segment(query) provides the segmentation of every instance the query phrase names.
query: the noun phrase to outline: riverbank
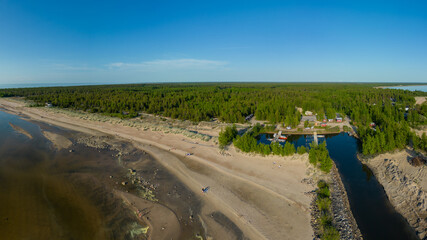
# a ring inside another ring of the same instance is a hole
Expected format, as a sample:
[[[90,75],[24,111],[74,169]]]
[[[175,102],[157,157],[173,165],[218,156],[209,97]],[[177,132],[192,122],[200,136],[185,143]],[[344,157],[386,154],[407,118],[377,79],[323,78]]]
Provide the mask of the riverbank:
[[[427,167],[424,163],[422,166],[413,166],[408,162],[415,156],[414,152],[407,150],[403,150],[398,152],[382,154],[375,157],[366,159],[359,156],[359,159],[366,164],[373,172],[378,180],[384,188],[387,195],[391,203],[394,207],[408,222],[415,231],[420,239],[427,239]]]
[[[305,193],[314,191],[314,185],[302,180],[310,177],[314,170],[309,164],[307,154],[288,157],[263,157],[239,153],[232,147],[224,153],[218,149],[215,136],[214,132],[218,133],[220,128],[204,128],[202,134],[196,133],[189,135],[171,132],[171,128],[158,126],[151,128],[140,119],[130,120],[110,119],[94,115],[46,108],[34,108],[26,107],[24,102],[7,99],[0,99],[0,105],[6,110],[15,114],[28,116],[33,120],[40,121],[97,136],[107,134],[116,138],[132,142],[131,146],[148,153],[189,188],[202,202],[200,215],[192,217],[200,218],[206,228],[206,235],[218,239],[242,238],[257,239],[313,239],[313,231],[310,225],[310,203],[312,198]],[[211,186],[207,194],[202,193],[201,187]],[[186,155],[191,152],[191,156]]]
[[[341,240],[362,240],[363,238],[356,221],[353,216],[346,191],[337,168],[335,164],[334,164],[329,174],[321,177],[320,180],[329,183],[331,204],[332,220],[334,226],[339,233]],[[316,239],[321,239],[322,230],[321,229],[321,219],[322,215],[316,202],[317,198],[314,193],[313,201],[311,205],[312,211],[312,218],[311,223],[316,235]]]
[[[334,221],[340,234],[342,240],[362,240],[363,238],[356,221],[351,211],[351,210],[346,190],[342,181],[336,165],[334,163],[331,173],[332,184],[331,185],[332,189],[331,193],[332,205],[332,211],[334,215]]]

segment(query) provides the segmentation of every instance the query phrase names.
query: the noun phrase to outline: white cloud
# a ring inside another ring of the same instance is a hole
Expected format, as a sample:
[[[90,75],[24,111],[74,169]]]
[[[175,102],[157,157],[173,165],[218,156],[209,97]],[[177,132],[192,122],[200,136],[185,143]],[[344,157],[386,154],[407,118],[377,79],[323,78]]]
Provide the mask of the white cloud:
[[[166,70],[171,69],[186,69],[190,70],[211,69],[216,69],[224,66],[228,64],[227,62],[223,61],[218,61],[199,59],[174,59],[170,60],[158,60],[148,61],[137,63],[131,63],[117,62],[106,65],[112,69],[132,69],[146,71]]]

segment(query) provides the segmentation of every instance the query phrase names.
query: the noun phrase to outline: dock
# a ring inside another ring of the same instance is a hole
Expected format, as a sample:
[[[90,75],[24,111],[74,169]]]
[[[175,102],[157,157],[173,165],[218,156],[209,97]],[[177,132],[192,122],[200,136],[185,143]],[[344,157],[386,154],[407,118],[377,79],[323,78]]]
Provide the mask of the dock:
[[[281,138],[282,131],[280,131],[276,134],[274,134],[274,138],[272,142],[277,142],[279,138],[280,136]]]
[[[317,132],[314,132],[314,141],[317,146],[318,144],[318,137]]]

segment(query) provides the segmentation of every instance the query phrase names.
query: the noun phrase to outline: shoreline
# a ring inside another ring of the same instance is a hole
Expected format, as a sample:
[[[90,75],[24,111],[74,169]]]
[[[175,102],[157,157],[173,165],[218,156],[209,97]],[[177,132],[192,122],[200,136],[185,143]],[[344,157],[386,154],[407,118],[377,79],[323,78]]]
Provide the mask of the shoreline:
[[[12,100],[1,99],[0,101],[5,109],[10,111],[14,114],[23,114],[34,120],[44,122],[78,131],[96,135],[100,132],[108,134],[120,139],[132,142],[133,146],[143,150],[150,154],[194,192],[203,199],[204,205],[200,218],[208,225],[208,235],[219,236],[214,229],[220,229],[217,223],[208,217],[210,213],[218,209],[241,229],[245,237],[252,239],[270,239],[288,237],[284,239],[312,239],[313,233],[310,224],[310,198],[304,194],[313,190],[314,186],[301,182],[302,179],[307,177],[307,172],[309,168],[307,156],[279,157],[269,157],[249,156],[238,153],[234,148],[230,149],[226,155],[222,155],[218,149],[198,143],[199,140],[180,135],[108,123],[75,118],[41,108],[28,108],[19,103]],[[207,185],[212,186],[208,194],[204,194],[199,190]],[[269,161],[279,162],[284,168],[278,168]],[[193,156],[184,156],[189,152],[194,152]],[[281,209],[279,214],[276,209]],[[212,145],[213,140],[209,140]],[[260,169],[263,174],[259,174]],[[202,169],[197,171],[193,169]]]
[[[348,198],[347,192],[342,181],[341,176],[337,168],[335,162],[331,171],[332,179],[332,186],[333,190],[331,193],[333,214],[336,216],[334,219],[336,223],[342,239],[346,239],[351,240],[355,239],[358,240],[363,240],[363,237],[351,210],[350,204]]]
[[[427,86],[427,84],[416,84],[412,85],[401,85],[385,86],[377,86],[373,88],[380,88],[384,89],[382,88],[398,87],[402,87],[417,86]]]
[[[370,168],[380,184],[382,185],[392,205],[410,225],[420,239],[427,239],[427,221],[425,217],[427,216],[427,166],[415,167],[409,164],[409,158],[413,158],[413,154],[408,150],[403,150],[397,152],[381,154],[375,157],[367,158],[358,155],[358,158],[361,163],[365,164]]]

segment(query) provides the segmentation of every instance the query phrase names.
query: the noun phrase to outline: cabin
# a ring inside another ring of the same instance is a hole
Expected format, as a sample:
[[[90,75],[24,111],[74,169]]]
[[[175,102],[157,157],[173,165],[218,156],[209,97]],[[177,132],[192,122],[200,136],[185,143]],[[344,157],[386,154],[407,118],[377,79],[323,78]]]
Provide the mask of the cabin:
[[[328,119],[328,122],[333,122],[335,120],[333,119]]]
[[[342,122],[343,119],[342,118],[340,115],[341,114],[336,114],[336,122]]]
[[[308,116],[312,116],[313,114],[313,112],[309,111],[305,111],[305,115]]]
[[[328,122],[327,121],[327,119],[325,118],[321,121],[324,123]]]
[[[249,121],[253,118],[254,114],[249,114],[251,115],[246,116],[245,120],[248,121]]]
[[[373,122],[372,122],[368,125],[371,127],[375,127],[377,125]]]
[[[326,127],[327,125],[327,123],[321,123],[321,127]]]
[[[303,122],[307,121],[311,122],[315,122],[316,120],[316,116],[302,116],[301,121]]]
[[[45,107],[49,108],[53,107],[52,103],[45,103]]]

